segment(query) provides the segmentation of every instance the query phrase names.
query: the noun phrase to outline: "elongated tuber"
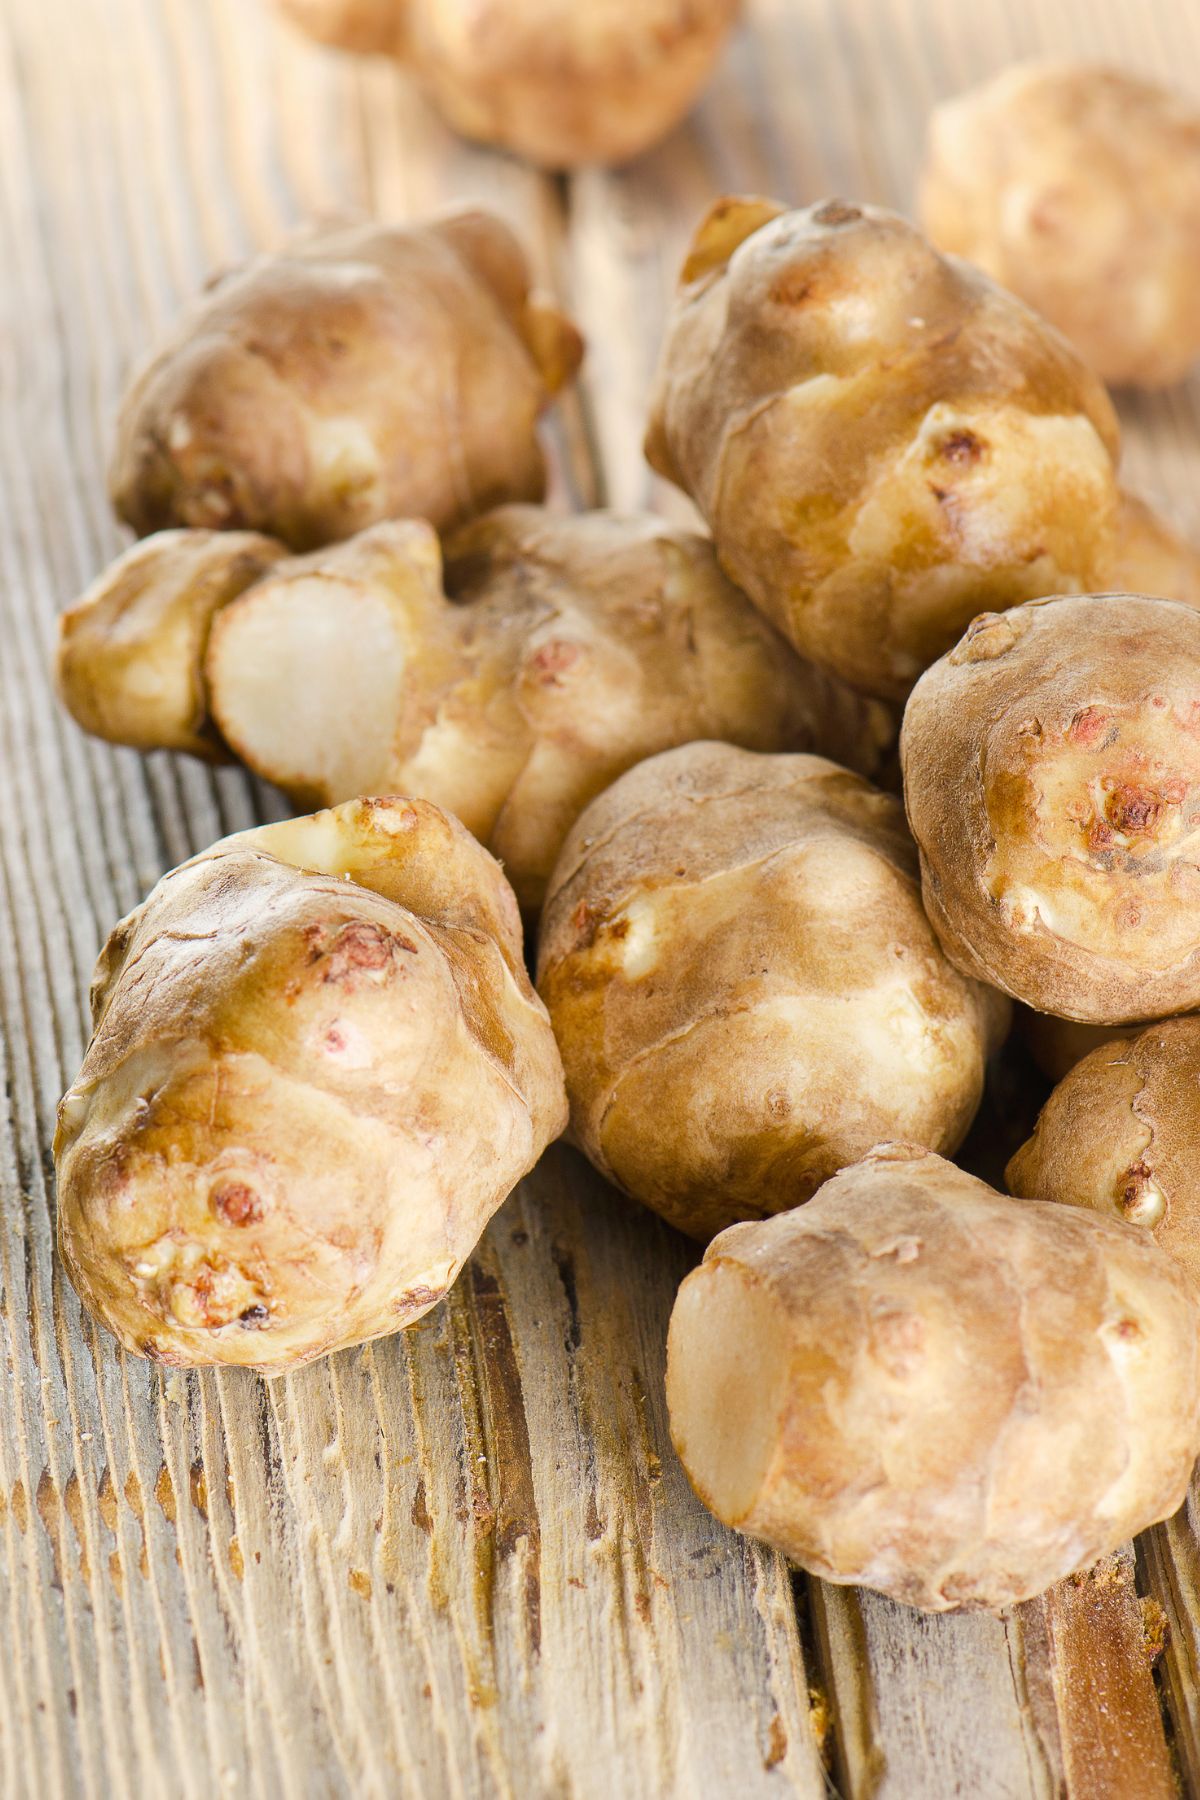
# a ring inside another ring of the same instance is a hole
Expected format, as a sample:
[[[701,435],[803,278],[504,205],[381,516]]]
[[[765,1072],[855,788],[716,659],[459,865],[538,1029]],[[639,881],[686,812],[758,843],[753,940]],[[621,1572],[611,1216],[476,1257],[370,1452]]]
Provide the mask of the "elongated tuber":
[[[117,512],[141,535],[169,526],[249,529],[272,535],[298,551],[330,543],[387,517],[420,516],[445,529],[508,499],[540,499],[546,475],[535,428],[540,412],[578,365],[582,342],[566,317],[530,294],[527,260],[507,225],[476,210],[405,227],[359,226],[312,232],[212,283],[135,379],[121,407],[109,483]]]
[[[213,620],[221,609],[287,554],[283,546],[271,538],[240,531],[167,530],[137,543],[95,581],[82,598],[60,616],[56,679],[60,696],[79,723],[92,734],[143,750],[167,748],[218,761],[229,755],[210,719],[204,661]]]
[[[942,954],[920,905],[915,855],[898,801],[821,757],[760,755],[718,744],[692,744],[641,763],[587,807],[569,834],[551,883],[539,936],[538,981],[563,1052],[575,1139],[603,1174],[683,1230],[703,1239],[737,1219],[756,1218],[800,1204],[835,1170],[898,1131],[947,1152],[959,1146],[981,1097],[986,1056],[1008,1021],[1001,998],[959,975]]]
[[[1030,1598],[1174,1511],[1184,1497],[1200,1439],[1200,1307],[1188,1279],[1146,1234],[1120,1221],[1070,1207],[1008,1199],[932,1154],[893,1144],[837,1175],[803,1208],[723,1232],[679,1291],[670,1326],[667,1387],[673,1441],[699,1497],[725,1522],[770,1543],[826,1581],[864,1584],[927,1611],[999,1607]]]
[[[937,253],[915,229],[892,213],[833,200],[799,212],[759,199],[725,199],[705,219],[691,247],[663,348],[646,442],[651,464],[690,495],[709,524],[722,566],[804,654],[867,692],[902,700],[921,671],[950,647],[976,612],[1054,593],[1106,585],[1115,547],[1117,421],[1103,387],[1058,334],[979,272]]]
[[[707,541],[647,516],[601,513],[559,519],[537,508],[513,506],[467,526],[446,545],[445,590],[437,540],[426,525],[394,521],[305,559],[283,562],[220,611],[198,659],[182,670],[177,661],[194,647],[164,632],[157,641],[165,685],[205,694],[206,739],[225,744],[304,807],[387,791],[421,794],[453,811],[503,860],[524,907],[536,910],[563,838],[585,803],[639,758],[697,737],[718,736],[756,748],[820,748],[874,774],[895,737],[891,714],[803,662],[721,575]],[[160,593],[147,592],[120,562],[64,620],[59,659],[60,691],[82,722],[91,723],[103,694],[106,734],[120,737],[121,708],[128,708],[130,741],[146,745],[144,709],[122,678],[122,642],[135,634],[151,664],[160,620],[173,616],[172,585],[190,582],[193,559],[170,541],[155,565]],[[134,595],[113,641],[114,598]],[[140,569],[151,554],[144,548],[131,554]],[[133,614],[144,605],[145,630]]]

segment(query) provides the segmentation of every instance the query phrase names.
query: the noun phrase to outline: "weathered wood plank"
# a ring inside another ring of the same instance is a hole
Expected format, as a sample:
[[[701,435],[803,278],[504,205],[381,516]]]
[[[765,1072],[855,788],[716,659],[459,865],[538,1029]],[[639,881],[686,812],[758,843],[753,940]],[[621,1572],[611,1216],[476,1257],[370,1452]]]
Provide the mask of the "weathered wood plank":
[[[1133,1547],[1129,1547],[1013,1612],[1011,1624],[1019,1647],[1023,1683],[1048,1761],[1054,1769],[1059,1790],[1093,1800],[1122,1800],[1132,1793],[1149,1800],[1171,1800],[1178,1790],[1152,1673],[1166,1631],[1166,1617],[1157,1602],[1137,1595]]]
[[[788,1571],[777,1557],[731,1539],[697,1505],[667,1450],[661,1372],[666,1315],[689,1252],[653,1220],[619,1203],[563,1152],[506,1209],[448,1306],[410,1335],[268,1386],[243,1376],[164,1376],[124,1357],[84,1318],[54,1265],[47,1169],[55,1099],[81,1052],[88,965],[105,930],[171,860],[277,805],[242,776],[109,752],[81,738],[53,707],[46,676],[54,612],[117,545],[102,486],[108,423],[131,361],[205,275],[313,213],[367,210],[396,217],[454,199],[484,199],[514,219],[552,284],[567,267],[558,186],[459,143],[428,117],[393,69],[322,56],[279,30],[260,8],[185,0],[18,0],[0,23],[0,222],[7,329],[0,347],[0,567],[3,571],[0,998],[6,1079],[0,1314],[7,1377],[0,1451],[0,1613],[16,1655],[0,1691],[0,1778],[4,1793],[570,1794],[823,1791]],[[556,486],[562,501],[587,502],[596,485],[582,406],[556,426]]]
[[[988,1795],[990,1800],[1044,1800],[1058,1791],[1023,1688],[1008,1623],[989,1615],[925,1616],[873,1594],[812,1584],[822,1662],[834,1696],[835,1769],[843,1792],[879,1800],[905,1800],[914,1795]]]
[[[1109,56],[1171,77],[1195,63],[1200,23],[1188,9],[1001,0],[752,0],[750,20],[695,120],[632,169],[556,183],[454,140],[389,64],[325,56],[276,26],[262,0],[14,0],[0,12],[0,754],[0,1022],[5,1082],[0,1131],[0,1618],[11,1655],[0,1689],[0,1793],[183,1793],[707,1794],[823,1792],[791,1582],[781,1561],[717,1528],[689,1494],[667,1441],[661,1389],[662,1332],[688,1249],[557,1151],[502,1213],[450,1302],[413,1333],[268,1386],[240,1376],[164,1377],[121,1355],[81,1315],[54,1265],[47,1155],[56,1098],[80,1054],[89,963],[104,932],[171,861],[279,806],[240,774],[111,752],[85,740],[54,710],[45,676],[54,614],[119,542],[102,493],[107,427],[130,362],[212,267],[274,241],[298,218],[353,210],[395,218],[458,198],[498,206],[530,242],[543,279],[568,294],[592,341],[584,384],[553,424],[556,501],[687,508],[641,462],[642,406],[666,295],[690,228],[716,191],[750,187],[805,201],[833,188],[906,207],[927,104],[1015,55],[1050,47]],[[1094,1795],[1132,1768],[1160,1793],[1163,1749],[1127,1571],[1112,1590],[1068,1589],[1009,1619],[921,1619],[874,1596],[816,1588],[812,1611],[846,1792]],[[1163,1679],[1184,1772],[1200,1786],[1200,1576],[1190,1514],[1145,1540],[1141,1567],[1172,1622]],[[1200,383],[1123,404],[1130,475],[1200,531]],[[1084,1671],[1127,1675],[1120,1702]]]
[[[1200,1478],[1194,1475],[1187,1502],[1171,1520],[1142,1536],[1137,1547],[1145,1588],[1163,1608],[1168,1627],[1160,1664],[1163,1686],[1174,1731],[1175,1752],[1189,1792],[1200,1791]]]
[[[980,1613],[929,1619],[877,1596],[813,1584],[821,1652],[836,1695],[837,1770],[846,1792],[893,1800],[913,1794],[1013,1796],[1086,1796],[1088,1800],[1169,1800],[1178,1792],[1151,1670],[1167,1628],[1161,1608],[1136,1593],[1132,1550],[1126,1550],[1043,1596],[1000,1617]]]
[[[694,125],[630,171],[587,174],[572,185],[572,238],[581,304],[598,320],[644,316],[667,298],[692,225],[720,191],[767,192],[801,204],[837,192],[910,210],[926,114],[933,103],[1019,56],[1056,52],[1112,59],[1172,81],[1198,46],[1197,20],[1159,7],[1147,32],[1140,11],[1115,6],[1055,9],[990,0],[963,9],[947,0],[751,1],[751,25],[717,79]],[[1117,1794],[1131,1727],[1122,1709],[1080,1708],[1080,1694],[1064,1676],[1097,1597],[1090,1588],[1065,1590],[1013,1622],[982,1618],[925,1620],[883,1598],[811,1585],[823,1676],[832,1694],[840,1778],[851,1793]],[[1127,480],[1200,535],[1200,381],[1166,395],[1121,397]],[[654,371],[652,343],[609,333],[588,377],[615,500],[686,514],[675,495],[636,464],[641,422],[628,404]],[[1144,1662],[1129,1677],[1140,1726],[1151,1731],[1145,1769],[1146,1793],[1162,1792],[1164,1740],[1156,1726],[1155,1693]],[[1195,1668],[1174,1658],[1167,1690],[1178,1727],[1194,1719]],[[978,1171],[999,1185],[1007,1156],[1026,1133],[1019,1123],[1007,1147],[974,1143]],[[1190,1621],[1200,1596],[1175,1570],[1176,1605]],[[1013,1094],[1000,1097],[990,1125],[1012,1131]],[[1175,1526],[1160,1542],[1188,1552],[1192,1534]],[[1102,1785],[1106,1756],[1114,1760],[1118,1785]],[[1200,1786],[1200,1763],[1192,1753],[1185,1765]]]

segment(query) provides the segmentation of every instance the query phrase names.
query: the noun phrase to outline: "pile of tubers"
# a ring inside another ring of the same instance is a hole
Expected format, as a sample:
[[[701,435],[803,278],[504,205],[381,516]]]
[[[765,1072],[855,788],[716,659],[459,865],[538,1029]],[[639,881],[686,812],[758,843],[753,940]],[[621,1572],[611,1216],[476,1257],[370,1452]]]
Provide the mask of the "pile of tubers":
[[[708,1507],[831,1581],[864,1583],[925,1610],[1011,1605],[1086,1565],[1180,1505],[1200,1444],[1200,1002],[1200,555],[1118,481],[1118,419],[1100,376],[1056,327],[992,278],[997,273],[1071,329],[1061,283],[1038,286],[1035,233],[992,247],[1033,121],[1090,194],[1122,161],[1080,157],[1069,140],[1141,120],[1140,168],[1172,153],[1179,206],[1200,192],[1200,126],[1177,102],[1099,71],[1025,71],[937,115],[921,202],[934,241],[890,211],[836,200],[797,210],[762,199],[724,198],[701,224],[684,265],[649,406],[648,459],[693,500],[710,537],[643,516],[547,510],[537,417],[578,368],[583,344],[567,316],[536,294],[518,241],[487,214],[314,232],[212,286],[132,383],[118,419],[111,494],[140,539],[62,616],[55,679],[74,718],[108,741],[244,762],[310,814],[228,838],[166,875],[102,950],[92,993],[94,1034],[56,1136],[61,1257],[83,1301],[128,1349],[165,1365],[240,1364],[270,1375],[407,1326],[444,1295],[497,1207],[563,1128],[610,1182],[708,1248],[681,1288],[669,1328],[667,1394],[675,1449]],[[1137,278],[1160,291],[1112,360],[1090,313],[1074,321],[1102,374],[1163,379],[1196,353],[1197,250],[1181,277],[1179,212],[1168,210]],[[1060,1081],[1000,1193],[954,1165],[1015,1010],[1036,1056]],[[449,65],[455,7],[291,4],[318,30],[409,55],[452,116],[490,137]],[[720,33],[734,6],[687,8],[696,29]],[[1075,230],[1067,185],[1052,209],[1056,231]],[[493,90],[497,118],[538,116]]]

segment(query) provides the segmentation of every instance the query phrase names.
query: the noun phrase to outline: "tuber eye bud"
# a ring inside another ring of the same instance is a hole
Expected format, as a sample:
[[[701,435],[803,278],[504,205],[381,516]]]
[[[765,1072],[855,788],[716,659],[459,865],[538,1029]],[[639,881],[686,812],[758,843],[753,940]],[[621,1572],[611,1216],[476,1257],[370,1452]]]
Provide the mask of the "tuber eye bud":
[[[258,1222],[263,1216],[263,1205],[257,1193],[243,1182],[227,1181],[214,1190],[211,1199],[213,1210],[224,1223],[234,1226],[242,1226]]]
[[[1166,1197],[1143,1162],[1129,1169],[1119,1205],[1122,1215],[1132,1223],[1153,1230],[1164,1218],[1166,1211]]]
[[[1019,611],[1011,611],[1005,614],[985,613],[977,616],[968,627],[962,639],[947,656],[946,661],[952,666],[995,660],[1007,654],[1024,636],[1028,622],[1023,619]]]
[[[836,227],[857,222],[863,217],[860,207],[836,199],[827,202],[818,207],[812,216],[817,224]]]

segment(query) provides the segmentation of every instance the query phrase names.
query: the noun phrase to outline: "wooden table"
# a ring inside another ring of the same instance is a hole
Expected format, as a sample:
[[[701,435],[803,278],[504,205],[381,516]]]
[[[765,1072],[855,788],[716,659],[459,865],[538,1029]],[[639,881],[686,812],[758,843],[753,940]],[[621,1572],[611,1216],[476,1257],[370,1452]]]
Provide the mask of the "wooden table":
[[[907,206],[927,106],[1020,53],[1073,50],[1196,81],[1200,22],[1193,0],[760,0],[690,126],[628,172],[552,180],[453,140],[391,67],[322,53],[277,27],[261,0],[1,0],[0,17],[0,995],[5,1100],[0,1122],[0,1790],[8,1795],[569,1796],[885,1795],[894,1797],[1159,1796],[1200,1780],[1200,1554],[1189,1510],[1097,1573],[1009,1616],[925,1618],[867,1594],[821,1586],[719,1527],[692,1498],[668,1444],[662,1395],[664,1325],[689,1247],[557,1150],[502,1211],[450,1299],[411,1332],[269,1384],[241,1374],[165,1375],[119,1352],[82,1314],[53,1257],[51,1140],[56,1100],[81,1058],[89,967],[105,932],[170,863],[280,807],[242,774],[108,750],[84,738],[55,706],[46,675],[56,612],[119,546],[103,488],[109,422],[128,367],[208,272],[309,216],[364,209],[392,219],[473,197],[515,221],[591,340],[585,379],[552,425],[559,502],[679,506],[640,458],[642,412],[663,306],[688,231],[714,193],[739,188],[806,201],[831,192]],[[1128,474],[1200,533],[1200,384],[1125,405]]]

